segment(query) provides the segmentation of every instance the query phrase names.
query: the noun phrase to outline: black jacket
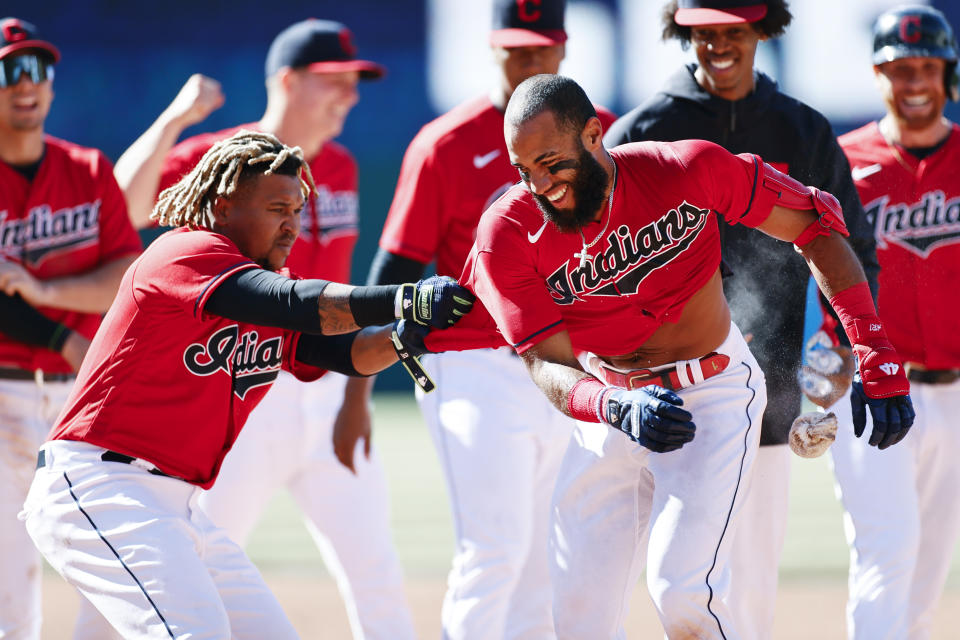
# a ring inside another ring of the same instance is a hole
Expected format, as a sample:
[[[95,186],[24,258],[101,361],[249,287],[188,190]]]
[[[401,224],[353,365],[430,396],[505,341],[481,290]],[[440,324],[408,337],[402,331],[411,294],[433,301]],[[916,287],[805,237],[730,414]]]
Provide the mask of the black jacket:
[[[695,81],[696,64],[690,64],[674,74],[657,94],[616,121],[605,136],[606,146],[644,140],[671,141],[682,139],[703,139],[719,144],[732,153],[754,153],[804,184],[829,192],[839,199],[850,234],[850,243],[862,263],[875,297],[878,269],[873,229],[867,222],[850,174],[850,167],[826,118],[810,107],[778,91],[775,81],[757,71],[754,92],[739,101],[724,100],[708,93]],[[768,403],[763,422],[761,445],[785,444],[789,427],[801,408],[801,393],[795,377],[802,358],[808,267],[793,247],[749,228],[720,224],[723,259],[734,273],[723,282],[734,320],[744,334],[752,334],[751,349],[767,377]],[[840,339],[847,342],[841,328]]]

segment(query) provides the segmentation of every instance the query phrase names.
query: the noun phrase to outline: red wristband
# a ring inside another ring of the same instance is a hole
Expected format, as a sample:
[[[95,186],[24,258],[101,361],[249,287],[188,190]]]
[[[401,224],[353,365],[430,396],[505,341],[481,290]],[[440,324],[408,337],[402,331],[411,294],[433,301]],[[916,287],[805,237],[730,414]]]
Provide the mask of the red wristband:
[[[828,301],[836,312],[852,344],[867,344],[871,338],[882,337],[886,341],[886,336],[876,310],[869,287],[865,281],[845,289],[835,295]]]
[[[601,398],[608,387],[595,377],[586,377],[579,380],[573,385],[568,393],[566,405],[568,414],[576,420],[584,422],[602,422],[601,415],[598,408]]]
[[[899,356],[887,337],[882,322],[878,316],[866,282],[845,289],[831,298],[830,303],[836,311],[853,346],[853,351],[856,356],[864,392],[868,397],[876,399],[908,394],[910,387]]]

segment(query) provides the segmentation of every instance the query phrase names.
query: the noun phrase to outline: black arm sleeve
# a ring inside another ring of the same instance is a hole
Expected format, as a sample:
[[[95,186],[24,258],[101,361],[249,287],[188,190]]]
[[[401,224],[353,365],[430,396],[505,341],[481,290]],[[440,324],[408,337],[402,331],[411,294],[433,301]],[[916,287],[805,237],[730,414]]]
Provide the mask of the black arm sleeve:
[[[240,322],[287,329],[307,333],[321,333],[321,319],[318,312],[319,298],[329,281],[322,280],[294,280],[264,269],[246,269],[229,277],[216,288],[205,305],[205,310],[209,313]]]
[[[47,348],[59,353],[71,331],[64,325],[47,318],[28,303],[18,294],[13,296],[0,293],[0,331],[17,342]]]
[[[391,253],[379,247],[371,265],[367,280],[367,285],[375,285],[398,284],[420,280],[423,276],[426,268],[426,264]]]
[[[367,377],[356,371],[352,361],[351,349],[358,332],[328,336],[311,334],[302,334],[297,344],[295,360],[309,365],[354,377]]]

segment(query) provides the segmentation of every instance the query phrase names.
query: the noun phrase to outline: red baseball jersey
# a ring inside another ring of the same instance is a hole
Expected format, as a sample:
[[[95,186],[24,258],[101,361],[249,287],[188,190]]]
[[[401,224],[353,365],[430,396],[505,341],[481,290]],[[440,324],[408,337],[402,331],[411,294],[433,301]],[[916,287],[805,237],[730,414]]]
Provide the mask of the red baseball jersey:
[[[957,305],[949,291],[960,282],[960,127],[954,125],[946,144],[923,160],[919,160],[904,149],[888,145],[875,122],[840,137],[839,141],[850,162],[853,177],[869,222],[874,224],[880,266],[878,308],[889,338],[904,361],[915,362],[932,369],[960,368],[960,333],[957,329]]]
[[[317,379],[324,371],[294,361],[299,333],[238,322],[205,313],[204,306],[216,287],[235,272],[259,267],[242,254],[228,238],[210,231],[179,228],[158,237],[126,272],[116,298],[97,333],[79,371],[77,382],[49,438],[79,440],[152,462],[163,471],[209,489],[213,484],[223,461],[249,415],[268,390],[282,367],[304,380]]]
[[[462,104],[424,126],[410,144],[405,154],[393,201],[378,245],[386,251],[427,264],[435,259],[437,273],[456,277],[461,271],[475,239],[477,225],[484,210],[519,180],[517,170],[510,163],[504,138],[504,116],[486,96]],[[596,109],[605,130],[617,117],[602,107]]]
[[[349,283],[350,279],[352,253],[358,237],[358,201],[357,188],[358,174],[356,162],[348,150],[340,144],[330,141],[323,145],[318,154],[309,160],[310,169],[316,183],[317,194],[308,200],[301,215],[301,230],[285,266],[300,276]],[[241,129],[259,130],[255,122],[217,132],[202,134],[186,139],[174,147],[165,159],[160,185],[161,190],[171,186],[192,169],[213,144],[232,135]]]
[[[45,280],[84,273],[114,259],[139,252],[143,246],[129,219],[123,195],[113,176],[111,162],[100,152],[45,135],[44,157],[32,182],[5,163],[0,162],[0,259],[21,263],[36,279]],[[0,333],[0,365],[29,370],[41,369],[47,372],[66,373],[73,371],[59,353],[15,341]],[[41,307],[40,312],[89,338],[93,337],[100,323],[100,315]]]
[[[569,332],[574,348],[608,356],[628,353],[640,347],[663,322],[676,322],[688,300],[715,274],[721,261],[716,212],[729,222],[755,226],[765,221],[772,207],[755,206],[754,189],[762,162],[753,154],[731,155],[718,145],[703,141],[682,141],[673,143],[643,142],[619,146],[609,152],[618,169],[612,209],[582,230],[587,242],[601,236],[589,250],[591,257],[582,267],[577,256],[584,244],[579,233],[564,233],[547,223],[526,186],[516,185],[484,213],[478,229],[478,236],[461,278],[478,295],[508,342],[520,353],[563,329]]]

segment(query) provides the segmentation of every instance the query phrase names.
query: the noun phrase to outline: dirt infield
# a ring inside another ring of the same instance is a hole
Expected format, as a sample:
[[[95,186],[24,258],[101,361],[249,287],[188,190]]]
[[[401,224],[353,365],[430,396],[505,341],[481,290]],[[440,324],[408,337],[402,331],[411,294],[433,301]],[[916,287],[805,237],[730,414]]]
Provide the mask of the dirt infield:
[[[843,640],[843,615],[844,587],[835,583],[819,584],[792,584],[781,585],[774,640]],[[267,574],[268,581],[304,639],[350,639],[349,627],[334,583],[330,580],[313,580],[282,574]],[[78,598],[70,587],[55,575],[46,575],[44,586],[44,609],[46,613],[42,640],[62,640],[70,638]],[[445,585],[443,581],[408,581],[408,591],[420,639],[440,638],[439,611]],[[662,632],[644,591],[638,589],[633,598],[627,624],[627,637],[639,639],[660,638]],[[960,627],[960,591],[952,590],[947,592],[938,610],[933,640],[950,640],[956,637],[956,629]]]

